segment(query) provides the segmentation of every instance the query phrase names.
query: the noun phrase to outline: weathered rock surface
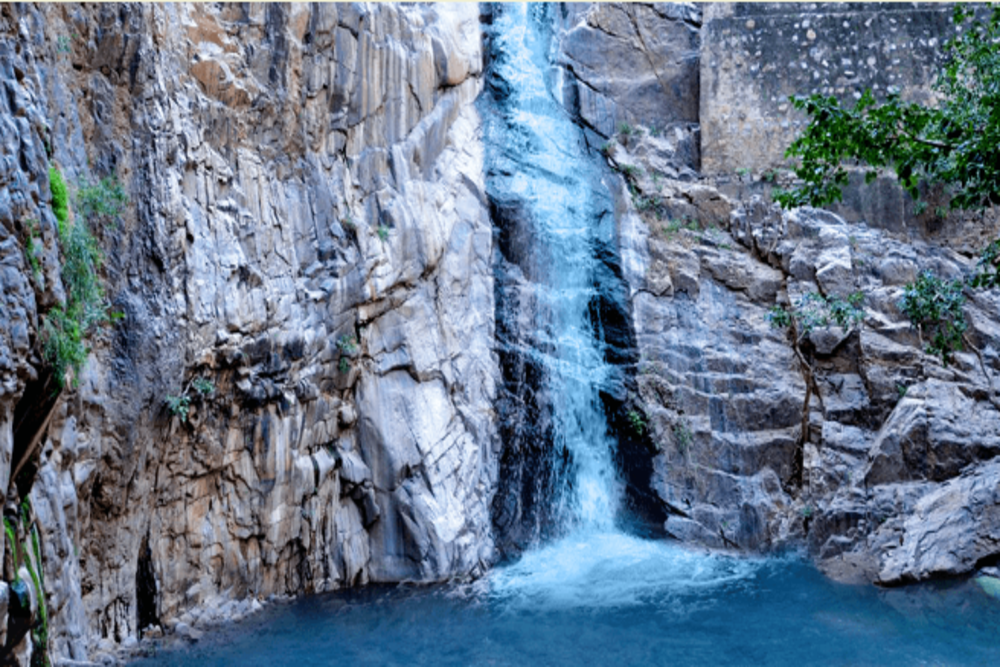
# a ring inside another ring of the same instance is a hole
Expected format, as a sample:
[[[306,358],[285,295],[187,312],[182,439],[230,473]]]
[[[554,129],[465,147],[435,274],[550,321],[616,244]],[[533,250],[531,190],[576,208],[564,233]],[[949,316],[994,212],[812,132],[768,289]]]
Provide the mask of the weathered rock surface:
[[[644,160],[635,138],[608,151],[609,161],[627,173],[634,194],[621,193],[629,208],[620,221],[624,264],[633,295],[633,315],[639,349],[638,387],[656,451],[657,490],[672,513],[665,527],[672,536],[689,543],[756,551],[804,544],[825,570],[840,578],[890,584],[965,573],[1000,555],[1000,474],[1000,414],[995,386],[1000,368],[1000,333],[995,320],[1000,297],[991,291],[974,294],[965,307],[972,350],[959,352],[949,367],[923,352],[917,333],[897,308],[905,283],[929,268],[948,280],[971,273],[977,258],[932,241],[916,240],[810,208],[784,212],[756,197],[737,202],[714,190],[709,182],[689,184],[669,179]],[[848,333],[834,326],[817,328],[802,341],[800,359],[784,329],[772,328],[767,314],[777,304],[796,304],[809,292],[844,298],[859,289],[865,293],[863,325]],[[998,233],[1000,219],[990,215],[973,234]],[[816,381],[808,396],[806,364]]]
[[[480,24],[476,6],[348,5],[5,5],[0,16],[0,485],[31,500],[14,538],[24,545],[32,524],[39,530],[52,657],[66,664],[111,664],[118,648],[167,631],[195,639],[207,623],[258,611],[262,599],[375,581],[432,580],[477,574],[494,558],[489,505],[497,485],[495,392],[493,241],[484,195],[480,119],[472,103],[481,88]],[[838,215],[810,210],[782,213],[767,204],[759,171],[772,166],[797,125],[786,96],[809,88],[849,97],[868,81],[923,96],[948,9],[845,6],[843,13],[775,5],[656,5],[565,5],[555,18],[564,103],[625,178],[614,182],[621,268],[629,286],[638,358],[629,405],[641,406],[649,426],[654,489],[667,512],[666,533],[687,543],[760,552],[802,544],[833,576],[892,584],[972,571],[1000,555],[997,294],[980,292],[966,307],[974,353],[960,353],[948,368],[927,354],[896,306],[904,284],[927,267],[951,278],[970,271],[976,250],[997,232],[996,222],[917,215],[887,179],[865,194],[853,187]],[[52,401],[52,383],[38,354],[39,319],[65,298],[48,172],[51,163],[74,185],[116,172],[131,200],[117,227],[98,230],[110,308],[124,317],[97,336],[78,386]],[[766,315],[814,291],[839,297],[858,288],[867,293],[861,332],[819,328],[802,343],[803,360]],[[39,611],[33,589],[0,586],[0,639],[23,665],[34,649],[27,629]],[[167,409],[168,395],[190,397],[186,420]],[[0,545],[5,580],[14,577],[7,541]]]
[[[46,435],[30,460],[32,513],[41,529],[52,656],[79,661],[132,644],[147,625],[194,633],[206,621],[246,613],[226,602],[329,589],[371,581],[434,580],[476,574],[493,559],[488,505],[495,482],[493,398],[496,382],[490,224],[484,201],[477,98],[482,59],[476,6],[305,5],[5,6],[0,11],[0,73],[6,93],[0,97],[0,282],[0,481],[6,489],[13,457],[37,431]],[[64,391],[49,417],[14,420],[20,401],[34,400],[42,364],[32,353],[41,314],[63,297],[48,180],[48,164],[57,165],[71,185],[116,171],[131,199],[118,228],[101,230],[108,300],[125,318],[100,335],[76,389]],[[187,420],[166,409],[167,395],[190,397]],[[42,269],[34,276],[24,249],[32,233]],[[203,394],[195,378],[211,383]]]
[[[657,3],[645,4],[586,3],[564,5],[557,20],[559,35],[558,61],[572,77],[572,83],[564,88],[564,103],[586,126],[605,138],[615,135],[623,125],[629,127],[638,123],[657,129],[683,158],[683,163],[696,170],[699,164],[698,117],[701,8],[689,3]]]

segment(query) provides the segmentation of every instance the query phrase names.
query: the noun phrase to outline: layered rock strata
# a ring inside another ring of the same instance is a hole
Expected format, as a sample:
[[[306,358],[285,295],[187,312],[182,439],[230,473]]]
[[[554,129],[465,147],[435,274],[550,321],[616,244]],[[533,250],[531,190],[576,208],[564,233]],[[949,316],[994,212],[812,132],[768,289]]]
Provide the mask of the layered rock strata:
[[[379,581],[436,580],[479,573],[492,558],[488,504],[495,481],[493,399],[496,383],[490,225],[484,199],[478,114],[472,104],[480,89],[481,54],[478,9],[474,6],[316,5],[200,5],[6,6],[0,9],[3,161],[0,226],[4,289],[0,351],[0,482],[10,473],[12,454],[29,454],[31,520],[40,528],[51,655],[80,661],[137,640],[146,626],[186,629],[193,623],[248,610],[235,602]],[[48,166],[58,168],[74,190],[89,179],[116,173],[130,200],[116,227],[95,230],[105,255],[104,280],[111,308],[123,317],[99,334],[75,389],[63,391],[49,412],[14,422],[22,401],[35,400],[45,364],[33,353],[41,318],[62,296]],[[31,233],[42,249],[36,277],[23,250]],[[184,400],[186,411],[169,408],[169,396]],[[39,433],[38,447],[20,444]]]

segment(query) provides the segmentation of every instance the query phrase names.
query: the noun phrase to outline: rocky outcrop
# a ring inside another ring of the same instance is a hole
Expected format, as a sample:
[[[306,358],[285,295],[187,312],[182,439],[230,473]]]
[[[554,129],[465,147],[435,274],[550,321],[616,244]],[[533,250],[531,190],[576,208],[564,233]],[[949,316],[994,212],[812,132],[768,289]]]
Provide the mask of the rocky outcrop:
[[[994,384],[1000,368],[1000,333],[995,320],[999,298],[992,292],[977,292],[966,304],[968,348],[946,365],[924,352],[917,333],[898,309],[904,285],[926,269],[952,280],[972,272],[977,258],[931,241],[909,238],[810,208],[783,212],[756,196],[746,201],[730,200],[707,182],[690,184],[666,178],[640,156],[652,149],[647,138],[634,138],[609,150],[609,160],[628,175],[633,195],[622,192],[630,207],[620,222],[626,277],[632,287],[633,315],[639,349],[638,386],[656,454],[656,488],[672,514],[665,525],[669,534],[683,542],[758,552],[804,544],[825,570],[836,577],[892,584],[966,572],[1000,555],[996,466],[1000,450],[996,435],[1000,417]],[[809,293],[842,298],[858,290],[865,294],[863,324],[848,331],[832,325],[815,328],[795,347],[786,330],[773,327],[768,313],[779,304],[795,306]],[[974,231],[975,236],[1000,232],[1000,220],[992,216]],[[975,244],[954,234],[950,245]]]
[[[557,63],[567,71],[568,84],[563,87],[564,104],[585,128],[595,133],[594,146],[598,146],[622,129],[638,124],[651,128],[671,142],[680,164],[692,170],[699,169],[698,115],[701,9],[689,3],[583,4],[565,4],[555,22],[559,33]]]
[[[493,559],[488,507],[495,480],[493,399],[498,374],[493,345],[492,239],[484,196],[479,117],[472,103],[480,90],[481,52],[476,6],[305,5],[9,6],[2,8],[2,184],[0,247],[4,293],[0,318],[0,475],[10,474],[12,455],[28,454],[26,492],[40,533],[52,656],[82,660],[134,643],[147,625],[190,631],[191,625],[250,611],[250,600],[375,581],[436,580],[478,573]],[[52,164],[74,185],[115,172],[130,199],[117,227],[96,231],[106,258],[104,281],[111,307],[122,318],[99,335],[75,389],[64,391],[48,413],[17,420],[47,378],[35,348],[40,317],[62,298],[48,171]],[[40,270],[34,275],[24,248],[33,234]],[[21,444],[39,434],[38,447]]]

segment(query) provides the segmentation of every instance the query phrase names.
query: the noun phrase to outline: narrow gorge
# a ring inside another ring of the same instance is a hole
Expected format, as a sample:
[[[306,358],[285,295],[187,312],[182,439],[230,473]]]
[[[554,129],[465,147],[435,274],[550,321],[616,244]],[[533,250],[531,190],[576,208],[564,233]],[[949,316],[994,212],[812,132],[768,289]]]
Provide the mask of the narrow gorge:
[[[314,664],[317,655],[366,664],[661,664],[673,655],[682,664],[965,664],[994,660],[1000,608],[1000,300],[995,289],[974,291],[963,303],[965,347],[943,363],[900,309],[904,289],[927,270],[953,281],[975,271],[981,248],[1000,234],[995,207],[969,214],[917,206],[888,174],[868,184],[854,171],[839,205],[783,210],[772,199],[795,180],[784,151],[807,123],[788,97],[813,93],[856,99],[866,87],[926,102],[951,24],[951,6],[911,4],[132,4],[0,4],[0,326],[0,480],[7,489],[0,608],[3,665]],[[857,321],[817,324],[801,337],[775,326],[775,313],[816,298],[830,302],[863,292]]]

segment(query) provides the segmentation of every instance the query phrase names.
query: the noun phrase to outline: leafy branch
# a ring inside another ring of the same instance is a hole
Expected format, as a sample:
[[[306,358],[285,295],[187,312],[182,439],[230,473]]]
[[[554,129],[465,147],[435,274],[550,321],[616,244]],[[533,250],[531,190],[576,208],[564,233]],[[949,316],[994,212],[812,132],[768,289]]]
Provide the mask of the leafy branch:
[[[934,108],[903,102],[898,93],[891,94],[879,104],[870,89],[865,91],[852,109],[847,109],[835,98],[818,95],[792,98],[792,105],[812,117],[806,131],[789,146],[785,157],[800,158],[794,173],[803,183],[792,190],[775,193],[775,198],[785,209],[804,205],[823,206],[842,200],[842,189],[849,182],[845,162],[854,159],[867,165],[866,182],[874,181],[880,170],[892,169],[911,198],[918,200],[920,179],[951,186],[951,208],[972,210],[1000,203],[1000,82],[1000,7],[993,7],[989,21],[969,21],[973,13],[962,6],[955,7],[953,21],[964,30],[945,44],[946,62],[933,85],[941,100]]]

